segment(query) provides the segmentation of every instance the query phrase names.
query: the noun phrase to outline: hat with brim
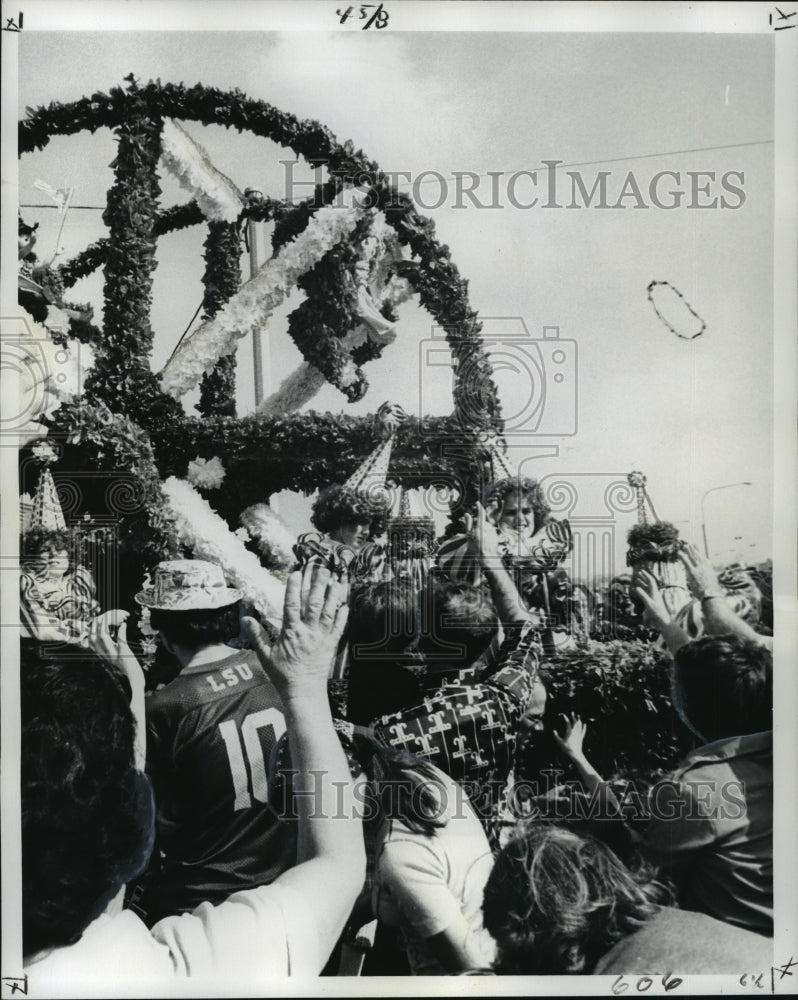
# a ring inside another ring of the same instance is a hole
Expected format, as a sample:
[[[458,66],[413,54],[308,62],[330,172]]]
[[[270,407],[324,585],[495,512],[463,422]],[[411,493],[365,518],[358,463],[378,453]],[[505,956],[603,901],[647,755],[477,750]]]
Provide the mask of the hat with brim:
[[[215,610],[232,604],[240,600],[243,595],[239,590],[228,586],[221,567],[213,563],[201,560],[186,559],[161,562],[155,569],[153,587],[144,589],[135,596],[136,603],[153,610],[174,611]]]

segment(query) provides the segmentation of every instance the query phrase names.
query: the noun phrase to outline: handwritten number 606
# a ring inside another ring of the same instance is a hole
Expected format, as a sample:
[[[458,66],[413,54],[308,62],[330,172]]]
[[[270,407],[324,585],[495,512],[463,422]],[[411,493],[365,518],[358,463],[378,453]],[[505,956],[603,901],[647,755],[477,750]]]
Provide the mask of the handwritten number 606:
[[[677,988],[683,981],[681,978],[673,976],[672,972],[662,976],[661,983],[667,993]],[[611,987],[613,995],[622,995],[629,987],[629,983],[623,975],[619,975],[613,983]],[[654,981],[651,976],[643,976],[638,978],[634,984],[637,992],[644,993],[650,989]]]

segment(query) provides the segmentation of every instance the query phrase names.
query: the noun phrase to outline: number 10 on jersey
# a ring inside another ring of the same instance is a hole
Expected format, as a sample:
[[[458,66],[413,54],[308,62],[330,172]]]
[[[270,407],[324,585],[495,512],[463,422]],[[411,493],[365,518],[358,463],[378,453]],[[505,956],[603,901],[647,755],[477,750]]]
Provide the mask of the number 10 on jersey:
[[[277,708],[268,708],[247,715],[239,728],[236,720],[231,719],[219,724],[219,732],[224,742],[235,793],[234,811],[251,807],[253,798],[264,805],[268,800],[268,776],[261,738],[260,730],[266,729],[266,743],[271,749],[286,730],[282,713]]]

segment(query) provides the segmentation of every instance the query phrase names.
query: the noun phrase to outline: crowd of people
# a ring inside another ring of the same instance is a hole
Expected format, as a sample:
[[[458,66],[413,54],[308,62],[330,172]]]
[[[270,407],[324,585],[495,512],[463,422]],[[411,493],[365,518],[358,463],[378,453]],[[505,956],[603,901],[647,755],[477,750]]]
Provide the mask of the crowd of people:
[[[84,654],[60,657],[42,605],[49,565],[29,568],[22,597],[39,601],[28,615],[22,658],[22,828],[23,944],[30,987],[41,995],[91,995],[109,982],[163,985],[188,976],[223,982],[228,991],[273,976],[403,974],[734,973],[766,968],[773,962],[772,639],[739,616],[711,565],[688,545],[678,555],[702,620],[697,639],[670,612],[655,574],[636,568],[628,587],[645,627],[670,650],[673,711],[694,736],[694,749],[649,790],[645,822],[630,823],[609,782],[593,768],[583,747],[590,728],[579,716],[550,719],[541,668],[557,645],[547,558],[568,543],[568,532],[550,519],[535,482],[518,477],[496,482],[426,574],[368,576],[354,571],[373,530],[369,505],[349,502],[340,488],[321,494],[314,517],[323,539],[297,547],[298,564],[288,577],[282,627],[277,637],[242,611],[242,597],[216,564],[191,558],[161,563],[136,598],[173,669],[155,686],[127,643],[125,615],[93,612],[80,632]],[[565,763],[578,775],[582,809],[567,810],[557,785],[531,800],[514,796],[520,743],[552,731]],[[347,699],[331,702],[328,686],[343,662]],[[545,606],[533,596],[543,585]]]

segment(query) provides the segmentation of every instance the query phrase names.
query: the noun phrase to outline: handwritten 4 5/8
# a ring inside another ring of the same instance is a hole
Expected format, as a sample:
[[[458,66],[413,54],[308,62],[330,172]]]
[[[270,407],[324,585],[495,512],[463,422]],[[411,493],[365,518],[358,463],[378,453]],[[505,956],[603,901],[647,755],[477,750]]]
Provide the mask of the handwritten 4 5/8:
[[[362,20],[368,17],[368,12],[372,10],[375,11],[366,23],[362,26],[362,30],[366,30],[373,25],[378,29],[386,27],[388,23],[389,15],[387,11],[383,9],[382,3],[376,6],[372,4],[359,5],[359,19]],[[352,16],[355,9],[353,6],[349,6],[345,11],[337,8],[336,13],[339,18],[339,23],[343,24]]]

